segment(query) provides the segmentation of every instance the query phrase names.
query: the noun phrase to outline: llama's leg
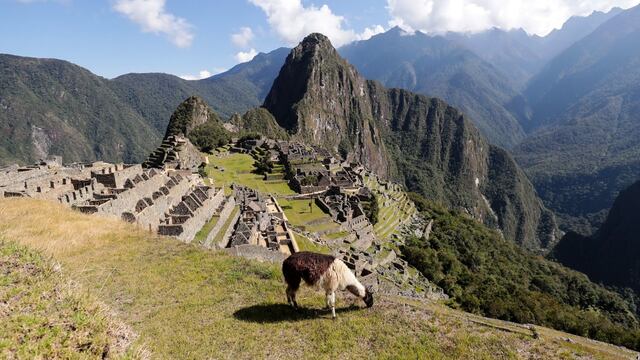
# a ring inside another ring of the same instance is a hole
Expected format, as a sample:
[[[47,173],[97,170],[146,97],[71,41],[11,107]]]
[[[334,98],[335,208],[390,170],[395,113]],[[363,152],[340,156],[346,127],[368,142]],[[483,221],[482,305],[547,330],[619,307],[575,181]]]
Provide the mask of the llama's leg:
[[[287,298],[288,303],[293,307],[297,309],[298,305],[296,301],[296,295],[298,288],[291,285],[289,285],[286,290]]]
[[[332,307],[331,308],[333,320],[334,319],[336,318],[335,305],[335,293],[333,290],[327,297],[328,306]]]

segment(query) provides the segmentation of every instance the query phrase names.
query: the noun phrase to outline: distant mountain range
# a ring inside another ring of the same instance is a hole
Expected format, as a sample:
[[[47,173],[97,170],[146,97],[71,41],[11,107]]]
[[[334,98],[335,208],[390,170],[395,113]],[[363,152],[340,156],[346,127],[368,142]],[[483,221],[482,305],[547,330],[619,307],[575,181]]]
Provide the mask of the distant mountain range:
[[[639,49],[637,28],[640,21],[637,7],[623,11],[616,8],[607,13],[596,12],[586,17],[574,17],[545,37],[531,36],[520,30],[505,31],[494,29],[477,34],[409,35],[396,28],[367,40],[345,46],[337,50],[366,77],[382,82],[385,86],[404,88],[424,95],[440,98],[460,109],[490,142],[511,150],[532,181],[546,205],[559,214],[563,228],[589,234],[602,222],[617,193],[639,177],[638,109],[637,66]],[[0,55],[0,165],[16,162],[28,163],[50,154],[62,154],[67,161],[102,159],[112,161],[140,162],[162,137],[171,113],[182,100],[193,95],[200,96],[225,120],[235,113],[240,114],[262,103],[290,50],[283,48],[263,54],[224,73],[203,80],[189,81],[168,74],[129,74],[110,80],[92,74],[87,70],[64,61]],[[260,127],[254,120],[267,115],[255,111],[247,120]]]
[[[85,69],[65,61],[50,59],[39,59],[0,54],[0,166],[15,162],[30,163],[51,154],[62,155],[66,162],[99,160],[112,161],[141,162],[162,138],[173,110],[185,99],[194,94],[201,96],[225,118],[260,104],[269,89],[289,50],[282,48],[267,54],[259,54],[249,63],[240,64],[223,74],[199,81],[188,81],[169,74],[129,74],[110,80],[95,75]]]
[[[385,86],[405,89],[425,95],[441,98],[464,111],[492,143],[511,148],[524,138],[524,132],[515,116],[504,107],[518,94],[505,74],[469,50],[441,36],[432,37],[419,32],[410,36],[397,27],[389,31],[375,36],[368,40],[354,43],[340,48],[340,53],[366,77],[382,82]]]
[[[524,93],[531,109],[531,116],[523,125],[531,134],[513,150],[517,159],[531,178],[545,202],[564,217],[572,229],[588,233],[599,223],[619,191],[629,185],[640,177],[640,6],[625,11],[603,24],[593,32],[558,55],[538,74],[533,78]]]

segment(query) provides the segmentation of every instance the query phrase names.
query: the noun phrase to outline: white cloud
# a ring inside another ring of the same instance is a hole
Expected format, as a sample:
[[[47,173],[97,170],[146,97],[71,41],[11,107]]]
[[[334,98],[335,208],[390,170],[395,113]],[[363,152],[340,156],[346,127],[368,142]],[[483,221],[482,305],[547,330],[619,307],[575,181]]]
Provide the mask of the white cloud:
[[[254,37],[254,33],[250,27],[242,27],[239,32],[231,35],[231,40],[235,46],[241,48],[245,48],[249,46]]]
[[[157,34],[163,34],[174,44],[179,47],[189,47],[193,40],[192,25],[185,20],[167,12],[165,8],[165,0],[116,0],[113,6],[114,10],[123,14],[131,20],[141,26],[142,31]]]
[[[267,16],[267,21],[277,34],[289,45],[295,45],[307,35],[314,32],[319,32],[327,36],[331,41],[334,46],[338,47],[355,40],[359,40],[369,37],[383,27],[379,25],[367,29],[361,34],[356,33],[354,30],[345,28],[345,17],[334,14],[326,4],[319,7],[312,5],[305,7],[300,0],[248,0],[263,10]]]
[[[238,62],[241,63],[247,62],[251,60],[257,55],[257,51],[253,48],[251,48],[251,49],[245,52],[241,51],[236,54],[235,57]]]
[[[365,28],[363,32],[362,33],[357,35],[356,40],[367,40],[373,36],[381,33],[385,32],[385,29],[380,25],[376,25],[376,26]]]
[[[189,74],[185,75],[180,75],[179,77],[186,80],[198,80],[208,78],[212,76],[223,72],[227,70],[223,68],[215,68],[211,71],[205,70],[198,71],[200,72],[196,75]]]
[[[491,0],[387,0],[387,8],[392,18],[390,25],[397,25],[406,30],[419,30],[429,33],[440,33],[448,31],[463,32],[476,32],[496,27],[506,30],[517,28],[522,28],[532,34],[545,35],[555,28],[560,28],[567,19],[572,16],[584,16],[589,14],[593,11],[607,11],[615,6],[627,8],[637,4],[639,0],[583,0],[579,1],[571,0]]]

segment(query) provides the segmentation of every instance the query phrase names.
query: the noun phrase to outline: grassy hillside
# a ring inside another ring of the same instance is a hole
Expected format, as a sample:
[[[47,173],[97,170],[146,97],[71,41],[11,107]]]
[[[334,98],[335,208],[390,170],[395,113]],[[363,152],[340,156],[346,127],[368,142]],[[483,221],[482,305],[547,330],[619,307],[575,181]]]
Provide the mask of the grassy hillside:
[[[7,359],[18,358],[81,358],[85,357],[94,358],[138,357],[143,355],[143,351],[135,351],[130,346],[135,334],[125,325],[113,318],[107,309],[90,296],[80,291],[76,283],[62,276],[59,264],[38,252],[13,242],[8,242],[0,238],[0,302],[2,306],[0,313],[0,321],[3,325],[0,329],[0,357]]]
[[[155,73],[127,74],[111,80],[100,77],[81,67],[62,60],[31,58],[0,54],[0,135],[0,166],[16,162],[31,163],[49,155],[62,155],[66,162],[95,160],[141,162],[160,141],[175,108],[186,98],[195,95],[202,97],[225,120],[234,113],[241,113],[261,103],[289,50],[282,48],[266,54],[258,54],[252,61],[238,65],[226,72],[204,80],[188,81],[172,75]]]
[[[421,304],[390,298],[378,298],[375,307],[368,309],[341,294],[338,300],[340,311],[335,322],[323,308],[323,297],[305,289],[300,295],[304,310],[296,313],[284,304],[284,287],[278,266],[253,262],[183,244],[173,239],[156,237],[122,222],[79,214],[59,205],[29,200],[18,199],[0,201],[0,237],[37,249],[60,262],[63,275],[76,280],[81,292],[101,300],[119,318],[125,320],[138,335],[132,346],[145,348],[154,358],[313,358],[412,357],[437,359],[446,358],[633,358],[635,354],[618,348],[539,328],[540,340],[533,339],[531,332],[512,324],[485,319],[448,309],[438,304]],[[15,341],[1,334],[0,343],[14,346]],[[3,275],[7,265],[1,265]]]

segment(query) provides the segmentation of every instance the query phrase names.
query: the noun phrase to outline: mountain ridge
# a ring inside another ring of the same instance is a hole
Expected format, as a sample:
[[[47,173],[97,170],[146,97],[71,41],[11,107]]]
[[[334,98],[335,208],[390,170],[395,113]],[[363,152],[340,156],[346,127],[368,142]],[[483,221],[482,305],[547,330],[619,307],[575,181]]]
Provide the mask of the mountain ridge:
[[[455,208],[462,208],[472,216],[491,226],[500,228],[507,239],[515,241],[525,247],[538,250],[551,247],[555,241],[555,227],[553,215],[539,201],[532,186],[510,156],[503,150],[490,144],[461,112],[441,100],[399,89],[387,89],[376,81],[366,80],[338,54],[324,35],[312,34],[303,40],[290,54],[263,105],[274,115],[277,122],[291,133],[294,139],[324,147],[336,154],[341,154],[360,162],[381,176],[397,180],[406,185],[410,191],[417,191],[433,200],[440,201]]]

